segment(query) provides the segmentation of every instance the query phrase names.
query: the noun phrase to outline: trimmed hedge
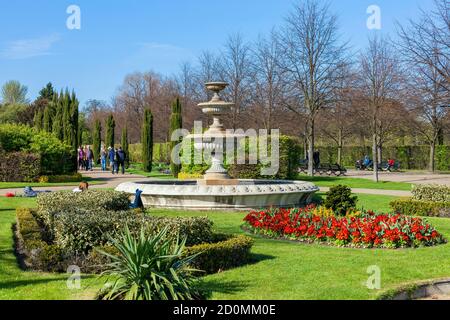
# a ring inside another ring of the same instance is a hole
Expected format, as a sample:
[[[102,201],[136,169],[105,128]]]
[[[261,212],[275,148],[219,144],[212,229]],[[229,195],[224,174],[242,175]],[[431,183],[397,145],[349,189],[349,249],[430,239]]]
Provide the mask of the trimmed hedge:
[[[62,175],[44,176],[40,176],[39,178],[39,182],[42,183],[58,183],[75,182],[79,182],[83,181],[83,177],[81,173],[75,173],[77,174],[69,175]]]
[[[253,239],[247,236],[241,235],[236,236],[219,234],[215,236],[214,242],[196,245],[191,247],[187,247],[184,253],[185,256],[198,255],[191,263],[192,267],[210,274],[225,270],[244,265],[249,262],[251,255],[250,251],[253,244]]]
[[[450,202],[450,186],[442,185],[415,185],[412,190],[413,199],[419,201],[425,201],[446,202]]]
[[[54,215],[58,213],[62,213],[68,210],[79,209],[83,209],[95,211],[100,210],[113,211],[128,210],[129,206],[129,199],[127,194],[110,190],[90,190],[85,192],[79,193],[67,192],[65,191],[40,194],[37,198],[37,204],[38,208],[37,215],[42,222],[47,228],[50,233],[52,233],[53,228],[52,224]]]
[[[41,159],[39,155],[25,152],[5,152],[0,149],[0,181],[5,182],[32,182],[37,181],[41,172]]]
[[[65,251],[56,245],[45,242],[42,236],[42,229],[35,218],[32,211],[29,209],[16,209],[16,238],[18,242],[17,246],[17,250],[24,259],[23,261],[26,267],[35,270],[54,272],[58,272],[65,271],[68,265],[70,264],[68,256]]]
[[[450,202],[421,201],[410,199],[402,199],[398,200],[393,200],[390,204],[391,209],[396,213],[407,215],[420,216],[443,217],[450,217]]]

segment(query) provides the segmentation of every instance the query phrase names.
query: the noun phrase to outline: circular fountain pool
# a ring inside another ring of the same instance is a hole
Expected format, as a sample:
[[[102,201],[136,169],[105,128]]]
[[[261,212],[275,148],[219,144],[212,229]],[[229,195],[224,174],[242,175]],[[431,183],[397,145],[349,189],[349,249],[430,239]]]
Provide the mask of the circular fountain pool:
[[[193,180],[182,181],[178,180],[167,180],[165,181],[157,181],[127,182],[119,185],[115,190],[129,193],[130,195],[135,194],[137,189],[143,190],[142,199],[144,206],[151,208],[164,208],[198,210],[213,210],[236,209],[241,210],[256,209],[272,207],[292,207],[301,206],[310,203],[314,194],[320,189],[310,182],[296,181],[260,180],[237,180],[235,185],[206,185]]]

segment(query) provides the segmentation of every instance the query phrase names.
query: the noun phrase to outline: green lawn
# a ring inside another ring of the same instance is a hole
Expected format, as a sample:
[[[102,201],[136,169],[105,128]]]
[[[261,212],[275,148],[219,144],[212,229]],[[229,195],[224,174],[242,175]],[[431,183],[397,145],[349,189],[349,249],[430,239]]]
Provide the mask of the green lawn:
[[[175,178],[171,175],[164,174],[160,172],[159,171],[156,165],[153,166],[153,169],[151,173],[147,172],[144,171],[141,164],[138,164],[132,163],[128,169],[127,168],[126,173],[140,175],[151,178],[160,179],[171,179]]]
[[[348,249],[315,245],[310,245],[256,238],[253,253],[255,263],[236,269],[205,277],[202,286],[210,292],[210,299],[373,299],[381,292],[367,289],[364,284],[368,277],[366,271],[368,266],[375,265],[381,267],[382,291],[407,282],[446,277],[450,276],[450,244],[430,248],[391,250]],[[82,280],[82,290],[67,290],[66,285],[66,275],[47,274],[21,271],[18,267],[12,249],[12,236],[11,225],[14,221],[14,208],[21,206],[34,206],[34,200],[18,198],[14,199],[0,198],[0,299],[76,299],[93,298],[96,289],[100,287],[100,282],[94,276]],[[241,234],[240,228],[245,212],[200,212],[157,210],[151,210],[151,214],[159,216],[192,216],[207,215],[214,221],[216,230],[229,233]],[[359,195],[359,206],[387,211],[389,202],[395,197],[370,195]],[[429,220],[450,240],[450,219],[429,218]]]
[[[377,183],[369,179],[363,178],[337,177],[327,177],[318,176],[312,177],[305,175],[299,175],[298,179],[301,180],[314,182],[317,186],[322,187],[331,187],[335,185],[340,184],[346,185],[352,188],[373,189],[396,190],[411,191],[412,185],[408,183],[399,182],[395,182],[381,181]]]
[[[42,187],[63,186],[75,186],[79,185],[80,182],[70,182],[50,183],[46,183],[32,182],[34,183],[26,182],[0,182],[0,189],[25,188],[24,187],[28,186],[33,187]],[[105,182],[99,179],[93,179],[90,177],[83,177],[83,180],[88,182],[91,185],[97,185],[104,184]]]

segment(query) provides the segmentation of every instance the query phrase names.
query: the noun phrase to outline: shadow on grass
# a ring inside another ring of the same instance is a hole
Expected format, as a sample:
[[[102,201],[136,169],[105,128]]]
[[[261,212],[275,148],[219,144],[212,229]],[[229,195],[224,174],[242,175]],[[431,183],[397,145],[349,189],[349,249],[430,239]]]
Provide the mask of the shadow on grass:
[[[205,299],[211,299],[213,294],[214,293],[231,294],[235,294],[244,290],[248,287],[248,282],[232,280],[202,280],[198,287],[202,293]]]

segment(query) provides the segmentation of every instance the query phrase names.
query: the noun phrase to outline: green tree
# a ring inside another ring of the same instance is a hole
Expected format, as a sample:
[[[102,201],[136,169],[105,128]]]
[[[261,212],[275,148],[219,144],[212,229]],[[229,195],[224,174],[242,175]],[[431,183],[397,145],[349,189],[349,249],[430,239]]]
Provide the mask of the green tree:
[[[112,114],[111,114],[107,117],[106,124],[106,134],[105,143],[107,147],[112,147],[113,149],[115,142],[115,122],[114,118]]]
[[[53,86],[51,82],[49,82],[39,93],[39,97],[36,99],[45,99],[49,101],[52,101],[54,96],[56,92],[54,90]]]
[[[170,151],[171,149],[171,171],[173,175],[177,178],[179,173],[181,170],[181,164],[174,164],[172,157],[172,153],[177,144],[181,142],[181,137],[174,141],[172,135],[175,131],[182,128],[182,109],[179,97],[172,103],[172,113],[170,119],[170,130],[171,146]]]
[[[101,133],[102,129],[100,120],[96,120],[95,123],[95,125],[93,137],[93,147],[94,159],[95,163],[97,163],[100,157],[101,147]]]
[[[51,106],[49,105],[47,105],[44,110],[42,124],[42,129],[47,132],[52,132],[52,113]]]
[[[151,111],[148,107],[144,112],[144,117],[142,129],[142,135],[141,139],[142,147],[143,169],[146,172],[152,172],[153,144],[153,116]]]
[[[43,112],[40,110],[39,110],[35,113],[34,120],[34,127],[39,131],[43,129]]]
[[[20,82],[12,80],[13,81],[9,81],[4,84],[1,90],[2,99],[2,103],[6,105],[11,104],[24,104],[28,103],[28,101],[26,97],[28,91],[27,87],[22,85]]]
[[[122,148],[125,154],[125,165],[128,170],[129,166],[129,150],[128,133],[127,126],[125,126],[124,128],[123,126],[122,133],[121,142]]]

